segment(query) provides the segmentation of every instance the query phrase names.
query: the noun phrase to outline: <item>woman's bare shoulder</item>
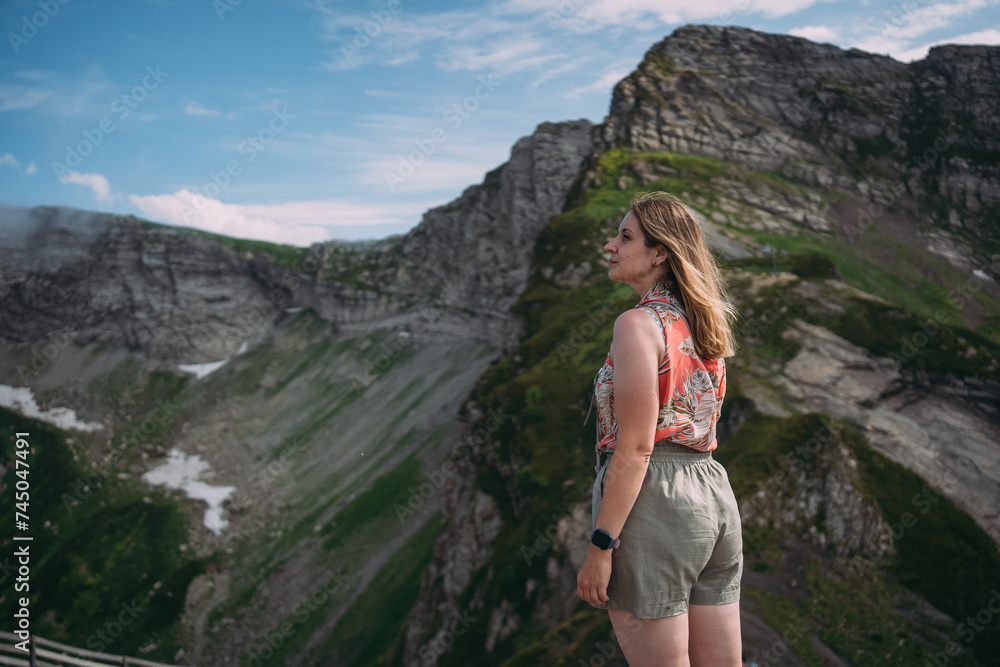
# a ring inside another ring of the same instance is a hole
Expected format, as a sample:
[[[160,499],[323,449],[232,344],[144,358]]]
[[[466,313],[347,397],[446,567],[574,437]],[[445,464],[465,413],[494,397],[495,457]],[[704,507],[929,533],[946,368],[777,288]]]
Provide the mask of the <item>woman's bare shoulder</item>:
[[[658,359],[662,360],[665,350],[663,331],[651,315],[655,316],[644,308],[633,308],[622,313],[615,321],[612,348],[627,349],[635,349],[653,342],[658,353]],[[622,341],[616,346],[615,341]]]

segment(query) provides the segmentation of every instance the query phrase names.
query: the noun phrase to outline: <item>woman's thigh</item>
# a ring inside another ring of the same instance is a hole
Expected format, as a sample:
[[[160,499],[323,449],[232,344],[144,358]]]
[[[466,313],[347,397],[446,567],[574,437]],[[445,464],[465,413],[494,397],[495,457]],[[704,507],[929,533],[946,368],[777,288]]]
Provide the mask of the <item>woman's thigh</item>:
[[[688,611],[690,663],[692,667],[737,667],[741,666],[742,646],[739,601],[728,604],[716,605],[689,605]]]
[[[609,609],[609,614],[620,647],[630,667],[689,667],[688,651],[688,614],[684,613],[662,618],[642,619],[625,610]]]

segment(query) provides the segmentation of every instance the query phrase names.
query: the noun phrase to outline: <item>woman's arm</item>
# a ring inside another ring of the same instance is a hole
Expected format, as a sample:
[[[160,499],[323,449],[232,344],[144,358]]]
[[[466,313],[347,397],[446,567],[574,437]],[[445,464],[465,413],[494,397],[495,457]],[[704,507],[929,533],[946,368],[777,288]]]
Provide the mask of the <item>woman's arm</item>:
[[[658,370],[665,347],[661,331],[648,315],[637,310],[629,310],[622,314],[615,323],[612,346],[612,356],[614,360],[614,378],[613,383],[615,418],[618,426],[616,446],[605,478],[604,493],[596,526],[618,538],[639,493],[654,445],[655,429],[659,411]],[[611,549],[604,551],[591,544],[585,563],[578,576],[578,595],[589,602],[601,605],[607,601],[606,588],[610,575]]]
[[[615,325],[612,353],[615,365],[613,385],[615,417],[618,426],[616,447],[605,480],[604,494],[596,526],[618,537],[638,494],[653,449],[659,406],[658,377],[657,373],[664,346],[662,333],[649,316],[636,310],[630,310],[620,316]]]

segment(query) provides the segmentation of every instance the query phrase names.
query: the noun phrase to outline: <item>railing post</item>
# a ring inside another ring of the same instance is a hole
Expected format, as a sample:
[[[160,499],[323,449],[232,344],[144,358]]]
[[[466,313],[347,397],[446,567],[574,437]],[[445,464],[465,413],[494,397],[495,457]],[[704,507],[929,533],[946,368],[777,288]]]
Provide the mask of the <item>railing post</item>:
[[[34,635],[29,635],[29,661],[30,667],[37,667],[36,664],[35,641]]]
[[[121,666],[124,667],[128,667],[127,663],[127,659],[126,656],[123,655],[121,658]]]

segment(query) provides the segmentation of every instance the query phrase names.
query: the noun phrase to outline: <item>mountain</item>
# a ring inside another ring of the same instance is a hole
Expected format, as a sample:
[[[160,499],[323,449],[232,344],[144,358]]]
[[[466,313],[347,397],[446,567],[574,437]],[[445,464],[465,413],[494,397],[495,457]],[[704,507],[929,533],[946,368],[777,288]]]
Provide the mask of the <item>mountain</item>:
[[[410,233],[374,242],[317,244],[305,249],[242,241],[120,217],[63,209],[2,210],[0,383],[31,390],[41,416],[62,424],[61,430],[4,410],[8,431],[32,431],[41,493],[33,512],[41,587],[33,601],[40,635],[90,646],[122,602],[144,599],[153,613],[109,645],[187,664],[530,665],[625,664],[606,617],[576,598],[575,578],[587,546],[593,431],[584,422],[594,376],[610,344],[612,317],[635,304],[636,294],[605,277],[603,249],[637,189],[676,192],[698,212],[742,310],[740,351],[730,360],[717,457],[728,470],[745,520],[744,642],[748,655],[770,664],[988,664],[1000,646],[1000,618],[988,608],[1000,582],[1000,288],[1000,132],[1000,48],[940,45],[916,63],[741,28],[688,25],[651,47],[635,71],[616,85],[605,122],[544,123],[513,145],[510,159],[451,203],[431,210]],[[208,466],[228,525],[207,526],[205,506],[142,479],[182,452]],[[31,413],[24,390],[6,389],[7,404]]]

